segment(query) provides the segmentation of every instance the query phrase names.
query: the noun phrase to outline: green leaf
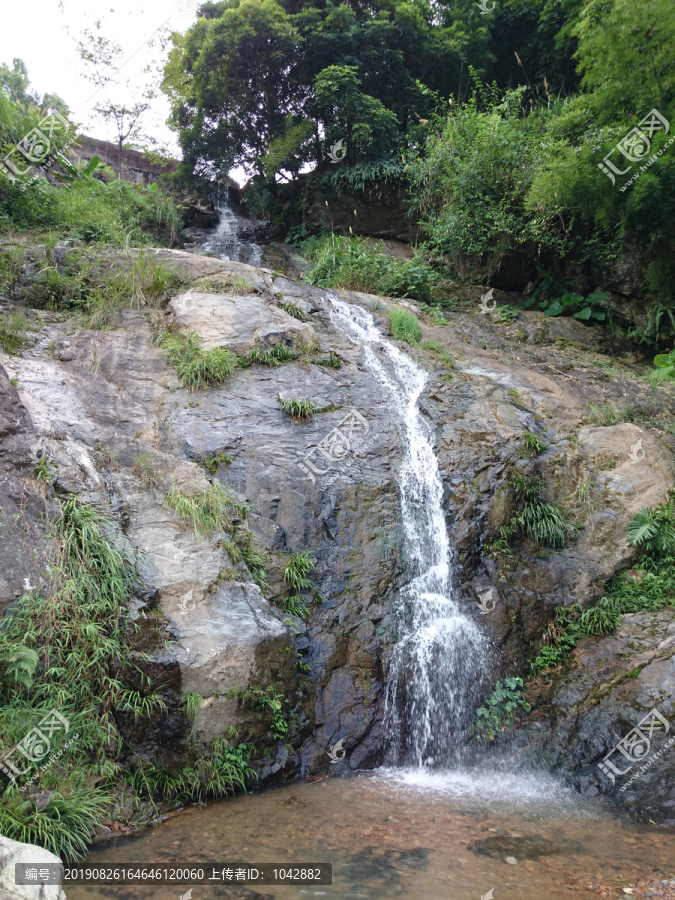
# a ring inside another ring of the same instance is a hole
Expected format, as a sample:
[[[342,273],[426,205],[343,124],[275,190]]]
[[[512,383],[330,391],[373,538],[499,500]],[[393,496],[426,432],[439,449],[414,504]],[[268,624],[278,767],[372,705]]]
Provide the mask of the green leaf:
[[[563,312],[565,308],[560,302],[559,300],[555,300],[543,313],[548,317],[556,316]]]
[[[592,312],[591,308],[587,306],[580,311],[573,314],[573,317],[585,321],[591,318]]]

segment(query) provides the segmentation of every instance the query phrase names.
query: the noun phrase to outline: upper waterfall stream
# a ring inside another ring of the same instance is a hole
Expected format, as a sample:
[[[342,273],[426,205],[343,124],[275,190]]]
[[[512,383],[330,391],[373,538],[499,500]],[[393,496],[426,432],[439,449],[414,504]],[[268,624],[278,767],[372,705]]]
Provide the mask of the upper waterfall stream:
[[[473,702],[488,671],[488,641],[478,627],[460,611],[457,600],[456,553],[449,539],[443,507],[443,487],[437,459],[433,449],[431,429],[423,417],[418,402],[427,381],[426,372],[381,333],[369,311],[341,300],[334,292],[327,292],[332,322],[363,348],[365,365],[387,393],[400,416],[403,450],[399,476],[404,553],[410,579],[397,599],[399,635],[393,651],[386,696],[386,714],[391,757],[398,764],[426,765],[447,763],[457,744],[457,735],[475,709]]]
[[[219,223],[211,234],[202,245],[203,250],[218,254],[221,259],[243,262],[253,266],[260,266],[262,257],[262,247],[253,241],[246,239],[244,233],[251,224],[250,220],[238,216],[226,201],[221,201],[218,206]]]

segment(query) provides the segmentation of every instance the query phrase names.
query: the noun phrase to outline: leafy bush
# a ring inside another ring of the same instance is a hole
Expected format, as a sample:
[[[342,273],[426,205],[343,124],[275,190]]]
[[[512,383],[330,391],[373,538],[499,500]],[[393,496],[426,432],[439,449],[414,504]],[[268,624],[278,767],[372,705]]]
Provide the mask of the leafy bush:
[[[307,321],[308,316],[302,308],[295,304],[289,301],[290,302],[281,302],[277,305],[290,315],[301,321]]]
[[[508,91],[497,100],[489,100],[474,74],[477,91],[468,102],[451,113],[429,137],[424,153],[415,159],[409,169],[413,195],[418,198],[417,207],[429,237],[429,246],[433,253],[472,256],[475,260],[475,270],[491,272],[503,252],[528,243],[562,252],[566,244],[565,234],[550,225],[548,217],[526,209],[526,199],[536,171],[542,139],[550,113],[541,111],[526,118],[522,116],[521,105],[524,88]]]
[[[654,365],[657,370],[650,374],[651,380],[657,384],[663,381],[675,381],[675,350],[671,350],[668,354],[659,354],[654,357]]]
[[[417,318],[410,311],[399,309],[393,309],[389,315],[390,324],[392,336],[397,340],[405,342],[411,345],[415,345],[419,342],[422,332]]]
[[[107,185],[95,179],[78,180],[66,188],[50,184],[42,178],[29,183],[25,191],[13,186],[8,187],[0,196],[0,216],[4,214],[14,227],[20,230],[35,228],[56,229],[86,243],[102,243],[120,247],[125,246],[131,236],[135,244],[150,244],[159,239],[168,245],[174,244],[183,225],[173,200],[158,187],[148,188],[115,180]]]
[[[309,551],[303,551],[290,554],[289,561],[284,569],[283,576],[286,583],[291,587],[294,592],[310,587],[311,583],[307,577],[309,573],[315,570],[316,564],[313,560]]]
[[[0,636],[0,659],[4,666],[0,680],[0,728],[6,748],[15,744],[51,710],[56,709],[69,722],[69,732],[78,738],[62,751],[61,760],[70,774],[58,776],[50,766],[36,775],[39,788],[52,792],[46,804],[21,797],[18,787],[6,787],[0,817],[0,831],[13,839],[37,843],[67,858],[76,858],[84,853],[90,838],[108,809],[112,799],[106,781],[117,764],[108,757],[118,732],[114,711],[154,707],[156,698],[126,689],[122,682],[123,675],[136,669],[127,633],[135,627],[128,617],[128,606],[137,579],[134,562],[126,545],[113,540],[111,523],[98,511],[73,499],[60,502],[58,515],[52,526],[53,556],[51,563],[52,579],[44,595],[25,594],[4,621]],[[59,749],[58,738],[54,738],[54,749]]]
[[[28,322],[24,314],[20,312],[14,312],[0,318],[0,346],[8,355],[12,355],[16,353],[24,346],[25,342],[24,334],[28,327]]]
[[[255,687],[247,688],[241,691],[233,690],[230,694],[239,698],[240,702],[262,712],[267,711],[271,713],[272,723],[271,728],[273,736],[278,740],[285,740],[290,732],[290,724],[283,710],[283,705],[287,701],[274,684],[267,688]]]
[[[326,287],[341,288],[397,297],[407,297],[427,303],[443,289],[442,278],[422,257],[406,260],[395,259],[386,250],[383,243],[378,250],[361,237],[343,237],[333,233],[315,242],[309,242],[307,249],[313,266],[304,274],[304,280],[308,283]]]
[[[151,798],[168,800],[175,804],[183,805],[193,802],[201,803],[246,789],[248,781],[257,779],[257,775],[248,763],[254,747],[250,744],[229,745],[223,738],[213,741],[210,754],[199,756],[193,764],[173,772],[159,766],[139,761],[129,776],[129,782],[139,794],[145,793]]]
[[[501,681],[497,681],[491,695],[487,700],[485,705],[478,708],[476,712],[477,719],[472,729],[473,733],[481,740],[491,741],[514,724],[519,707],[528,713],[531,708],[529,704],[522,699],[523,679],[518,677],[506,678],[503,685]]]

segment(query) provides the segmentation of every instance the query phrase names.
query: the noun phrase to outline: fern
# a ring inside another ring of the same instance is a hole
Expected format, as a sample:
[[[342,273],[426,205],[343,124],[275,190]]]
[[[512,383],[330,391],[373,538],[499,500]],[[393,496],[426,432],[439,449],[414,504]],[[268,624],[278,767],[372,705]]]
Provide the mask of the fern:
[[[675,555],[675,521],[672,499],[665,504],[661,503],[656,508],[647,508],[634,515],[627,527],[628,544],[640,546],[649,552],[665,556]]]
[[[15,643],[10,645],[4,652],[0,653],[0,663],[4,663],[7,679],[29,688],[33,685],[33,677],[39,661],[38,653],[22,644]]]

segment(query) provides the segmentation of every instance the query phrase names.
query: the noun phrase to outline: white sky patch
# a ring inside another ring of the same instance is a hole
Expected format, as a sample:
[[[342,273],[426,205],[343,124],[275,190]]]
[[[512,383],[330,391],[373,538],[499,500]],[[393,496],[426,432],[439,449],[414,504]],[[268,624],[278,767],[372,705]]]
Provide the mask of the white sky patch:
[[[13,58],[18,57],[26,64],[32,88],[41,95],[50,92],[58,94],[70,108],[72,117],[83,133],[100,139],[115,140],[114,127],[93,116],[92,106],[102,98],[102,93],[90,100],[96,88],[84,76],[85,68],[76,49],[76,42],[85,28],[93,30],[96,19],[102,22],[101,34],[118,42],[123,48],[123,65],[119,78],[123,84],[128,80],[131,87],[110,87],[109,95],[113,102],[133,104],[137,98],[132,95],[148,82],[142,70],[149,63],[163,62],[167,51],[162,55],[158,45],[151,51],[146,43],[161,26],[166,25],[170,31],[185,32],[196,17],[194,0],[79,0],[33,0],[31,4],[4,3],[1,17],[0,38],[0,61],[11,67]],[[175,134],[165,124],[170,110],[167,99],[161,94],[141,122],[142,131],[151,135],[175,157],[181,156]]]

